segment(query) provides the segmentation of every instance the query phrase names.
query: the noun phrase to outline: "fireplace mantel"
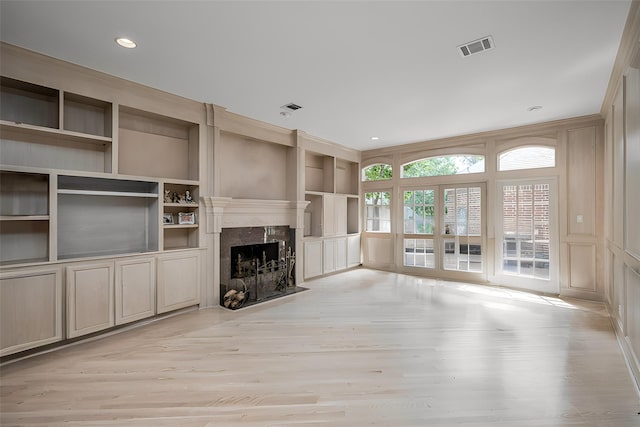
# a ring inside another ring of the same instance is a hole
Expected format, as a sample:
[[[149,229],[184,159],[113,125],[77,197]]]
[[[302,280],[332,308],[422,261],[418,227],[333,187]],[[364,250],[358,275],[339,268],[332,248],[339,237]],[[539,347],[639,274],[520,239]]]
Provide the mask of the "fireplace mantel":
[[[249,227],[254,227],[280,225],[287,225],[292,228],[304,228],[304,211],[309,202],[303,201],[270,200],[256,199],[237,199],[226,197],[203,197],[206,214],[206,233],[219,233],[222,228]]]

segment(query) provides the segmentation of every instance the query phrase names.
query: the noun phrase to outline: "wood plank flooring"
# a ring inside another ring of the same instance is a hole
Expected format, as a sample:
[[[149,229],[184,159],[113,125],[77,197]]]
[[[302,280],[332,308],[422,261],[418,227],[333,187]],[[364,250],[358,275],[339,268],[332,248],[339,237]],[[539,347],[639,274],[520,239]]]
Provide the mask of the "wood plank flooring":
[[[311,290],[280,300],[234,312],[210,309],[186,313],[119,334],[4,366],[1,372],[1,425],[76,426],[268,426],[304,427],[325,426],[617,426],[640,426],[640,402],[602,304],[540,296],[506,289],[433,280],[361,269],[305,283]]]

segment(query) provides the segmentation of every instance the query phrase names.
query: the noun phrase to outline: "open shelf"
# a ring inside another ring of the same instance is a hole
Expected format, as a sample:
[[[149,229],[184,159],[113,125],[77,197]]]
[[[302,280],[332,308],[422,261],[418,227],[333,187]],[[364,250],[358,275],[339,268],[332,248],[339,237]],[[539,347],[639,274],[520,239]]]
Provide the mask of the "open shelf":
[[[118,254],[140,253],[158,250],[158,183],[154,182],[60,175],[58,181],[58,259],[65,259]]]
[[[49,221],[33,220],[0,221],[0,263],[4,265],[40,261],[48,261],[49,257]]]
[[[112,133],[112,106],[110,103],[70,93],[64,93],[64,100],[63,104],[64,108],[64,122],[63,129],[82,134],[88,134],[111,139]]]
[[[195,124],[122,106],[119,108],[119,153],[118,160],[119,168],[118,172],[122,174],[155,177],[161,177],[180,180],[198,179],[198,158],[199,126]]]
[[[8,171],[0,171],[0,263],[4,265],[36,261],[49,261],[49,175]]]
[[[310,152],[305,152],[305,190],[311,192],[323,192],[334,193],[334,157]]]
[[[335,179],[336,183],[336,193],[343,194],[354,195],[358,195],[359,177],[359,167],[358,163],[349,161],[342,159],[336,159]]]
[[[323,234],[323,194],[305,193],[305,200],[310,202],[305,209],[305,216],[304,237],[321,237]]]
[[[356,196],[347,196],[347,234],[354,234],[359,233],[360,229],[359,224],[359,198]]]
[[[0,221],[47,221],[51,218],[47,215],[14,215],[6,216],[2,215],[4,216],[0,216]]]
[[[59,129],[59,112],[60,96],[58,90],[53,89],[9,78],[4,76],[0,78],[0,119],[8,122],[21,123],[48,128]]]

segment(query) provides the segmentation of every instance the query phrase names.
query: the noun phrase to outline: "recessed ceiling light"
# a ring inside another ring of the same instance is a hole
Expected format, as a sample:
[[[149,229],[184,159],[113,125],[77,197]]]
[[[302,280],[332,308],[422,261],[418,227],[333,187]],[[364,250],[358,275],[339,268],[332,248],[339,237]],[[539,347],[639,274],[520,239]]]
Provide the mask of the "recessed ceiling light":
[[[370,139],[373,141],[376,141],[380,139],[380,138],[376,136],[372,136]]]
[[[532,112],[532,111],[536,111],[542,109],[542,106],[536,105],[537,106],[532,106],[527,109],[527,111]]]
[[[281,111],[280,114],[282,116],[286,118],[287,118],[291,117],[291,113],[286,111]]]
[[[137,45],[133,40],[126,38],[116,38],[115,40],[117,44],[123,47],[127,48],[132,49],[137,47]]]

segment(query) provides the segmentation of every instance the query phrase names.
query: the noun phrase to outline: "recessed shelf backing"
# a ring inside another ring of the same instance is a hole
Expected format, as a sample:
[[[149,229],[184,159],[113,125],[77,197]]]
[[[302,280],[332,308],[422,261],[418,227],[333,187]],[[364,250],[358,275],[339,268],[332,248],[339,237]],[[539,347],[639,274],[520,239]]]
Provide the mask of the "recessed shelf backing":
[[[0,119],[11,122],[22,123],[51,128],[59,128],[59,91],[57,90],[21,81],[2,76],[0,79]]]
[[[178,179],[198,179],[198,157],[199,129],[197,124],[190,123],[121,106],[119,112],[119,173],[123,174]]]

